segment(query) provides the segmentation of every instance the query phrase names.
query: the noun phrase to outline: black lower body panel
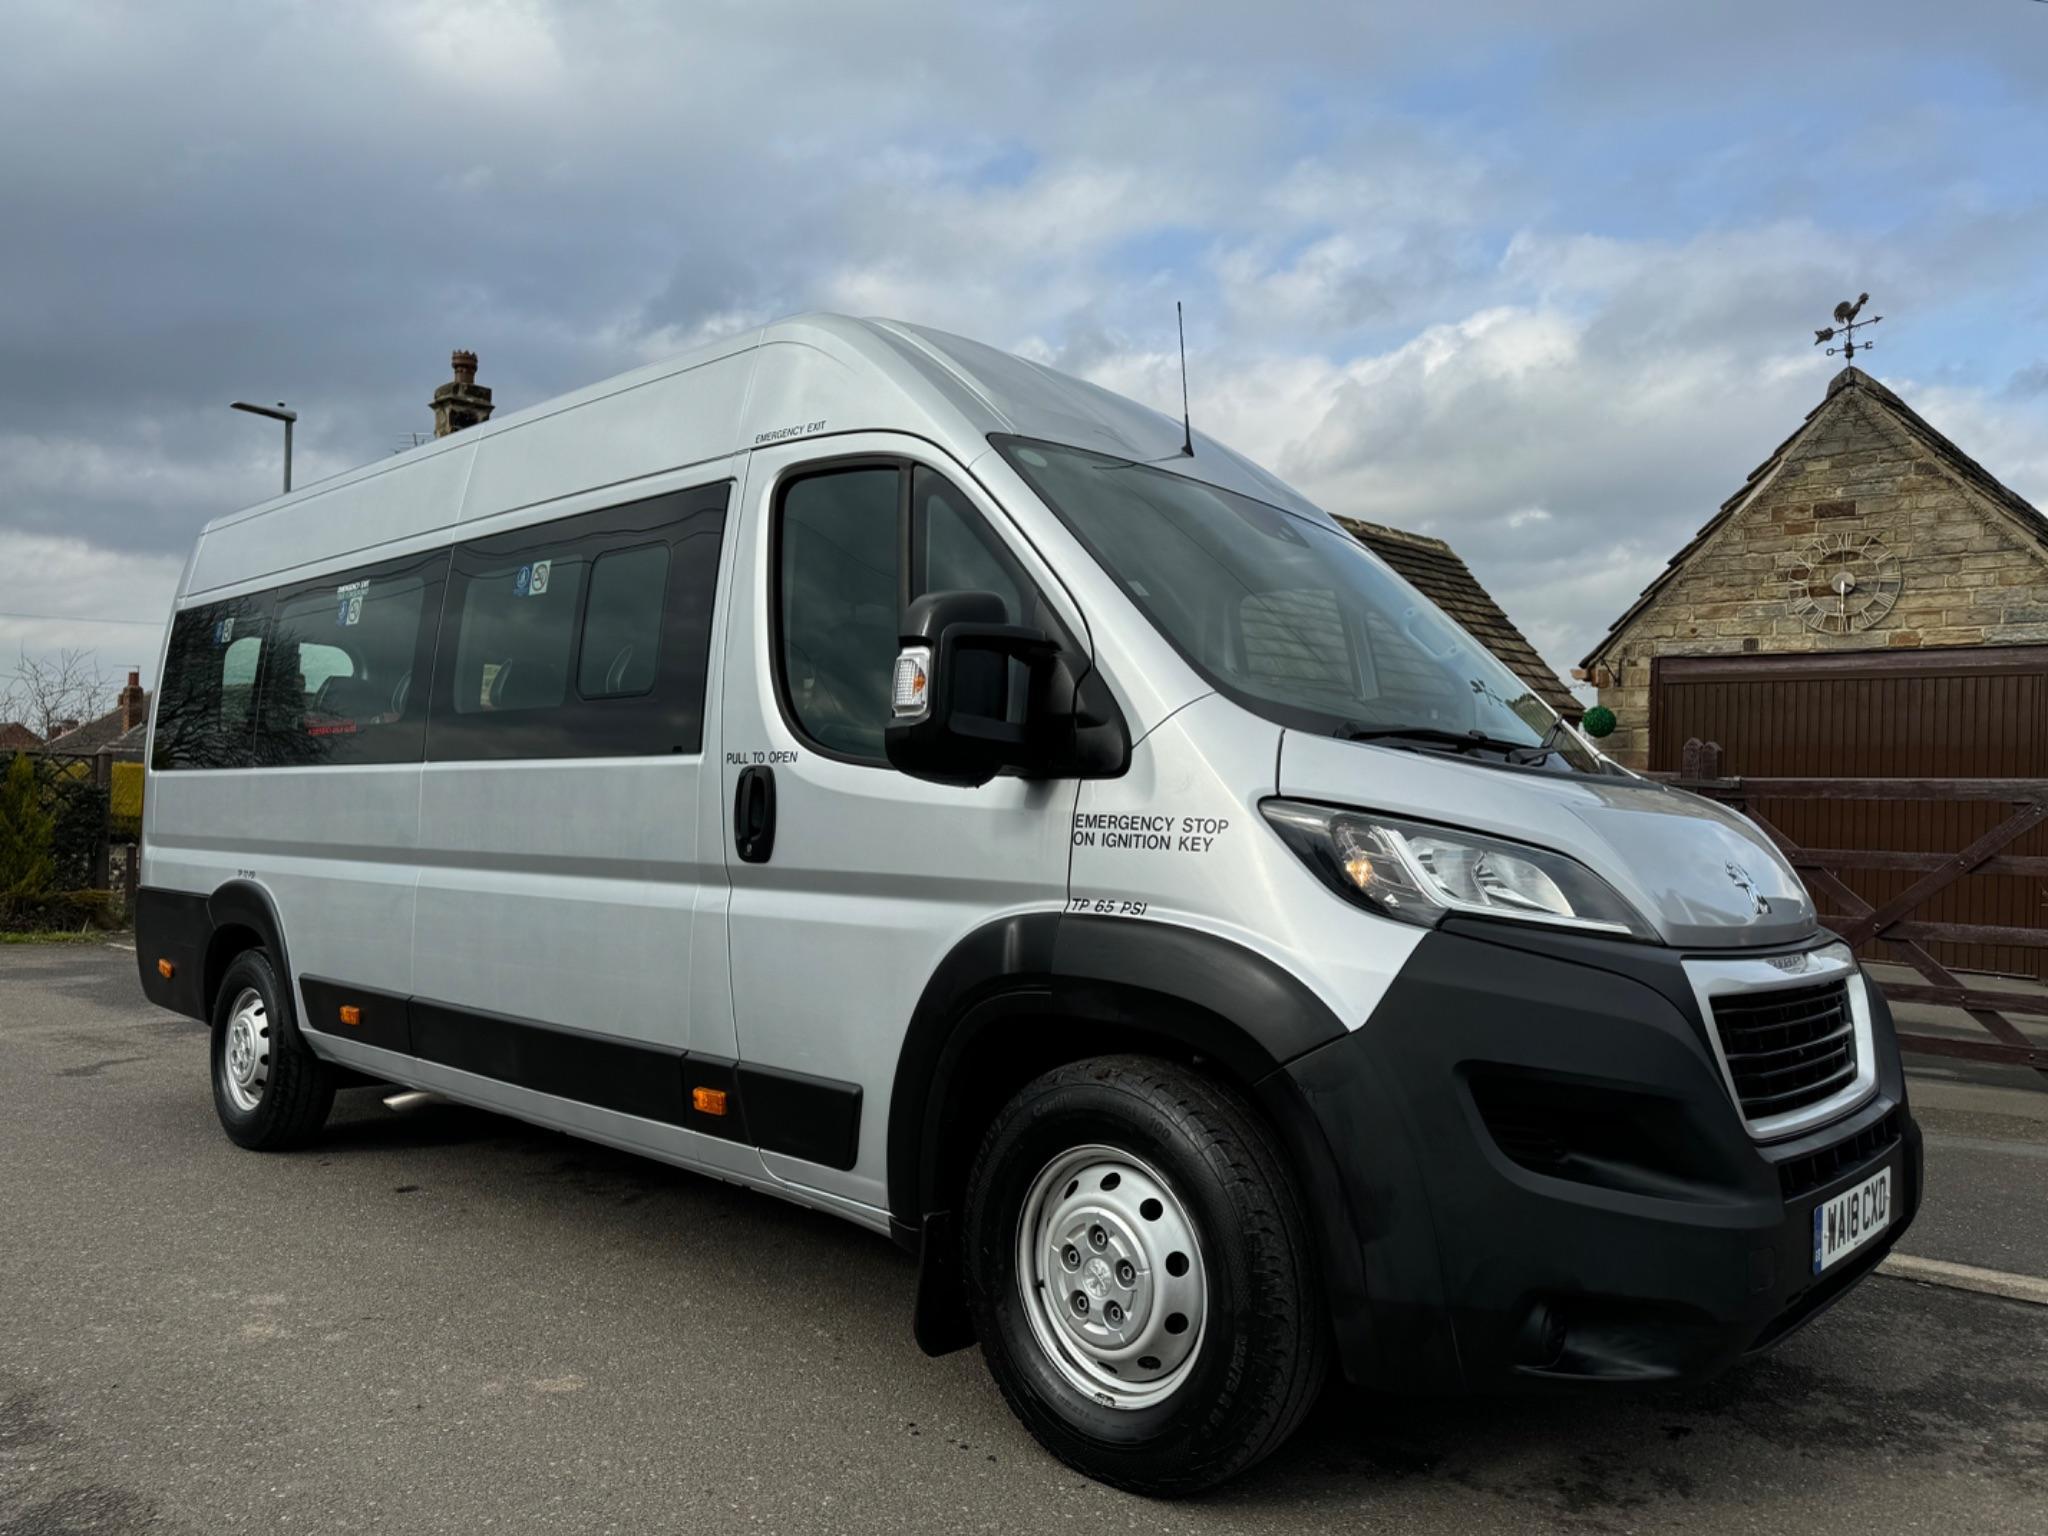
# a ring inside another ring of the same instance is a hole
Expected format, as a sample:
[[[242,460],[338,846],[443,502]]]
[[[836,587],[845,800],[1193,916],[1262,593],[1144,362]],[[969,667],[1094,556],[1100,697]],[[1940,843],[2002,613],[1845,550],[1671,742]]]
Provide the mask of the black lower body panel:
[[[145,886],[137,891],[134,929],[139,979],[146,997],[156,1005],[204,1022],[207,1017],[205,962],[214,927],[206,896]]]
[[[1909,1113],[1888,1011],[1872,985],[1876,1090],[1833,1123],[1782,1143],[1755,1143],[1737,1114],[1674,952],[1576,941],[1552,955],[1527,939],[1497,944],[1482,930],[1428,934],[1366,1026],[1286,1067],[1326,1138],[1362,1241],[1367,1301],[1336,1317],[1346,1374],[1379,1388],[1440,1391],[1570,1382],[1657,1381],[1708,1373],[1779,1340],[1833,1303],[1891,1248],[1916,1213],[1922,1186],[1920,1134]],[[1814,1208],[1886,1168],[1891,1170],[1890,1220],[1879,1236],[1815,1274]]]
[[[515,1086],[758,1146],[762,1150],[846,1170],[857,1160],[862,1091],[856,1084],[445,1004],[309,976],[300,980],[312,1030],[399,1053]]]

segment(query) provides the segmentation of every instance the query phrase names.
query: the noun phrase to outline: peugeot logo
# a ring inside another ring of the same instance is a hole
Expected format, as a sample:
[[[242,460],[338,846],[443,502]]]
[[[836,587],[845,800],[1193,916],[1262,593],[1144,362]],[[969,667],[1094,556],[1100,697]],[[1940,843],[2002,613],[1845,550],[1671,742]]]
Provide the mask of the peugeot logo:
[[[1729,861],[1725,866],[1726,873],[1733,883],[1752,900],[1754,915],[1767,915],[1771,912],[1770,900],[1759,892],[1751,875],[1743,866]]]

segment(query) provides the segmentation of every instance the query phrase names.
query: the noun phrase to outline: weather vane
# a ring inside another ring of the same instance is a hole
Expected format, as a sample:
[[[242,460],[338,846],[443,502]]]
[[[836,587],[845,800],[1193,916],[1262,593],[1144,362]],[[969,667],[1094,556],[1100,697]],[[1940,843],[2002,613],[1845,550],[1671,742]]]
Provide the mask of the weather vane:
[[[1847,363],[1851,363],[1860,345],[1853,339],[1857,327],[1877,324],[1885,317],[1875,316],[1860,321],[1857,317],[1870,296],[1866,291],[1853,302],[1845,300],[1836,305],[1833,314],[1836,325],[1817,329],[1815,333],[1815,345],[1831,341],[1840,335],[1843,342],[1842,347],[1828,346],[1825,355],[1834,356],[1839,350]],[[1860,344],[1866,350],[1875,344],[1866,341]]]

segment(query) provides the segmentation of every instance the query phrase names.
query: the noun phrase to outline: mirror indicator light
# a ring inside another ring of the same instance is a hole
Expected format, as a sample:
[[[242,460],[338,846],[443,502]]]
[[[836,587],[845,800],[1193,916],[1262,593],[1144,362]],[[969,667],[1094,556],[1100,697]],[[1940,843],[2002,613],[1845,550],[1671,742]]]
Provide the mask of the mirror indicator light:
[[[901,650],[895,664],[892,685],[892,713],[898,719],[921,716],[928,710],[929,671],[932,649],[924,645],[910,645]]]

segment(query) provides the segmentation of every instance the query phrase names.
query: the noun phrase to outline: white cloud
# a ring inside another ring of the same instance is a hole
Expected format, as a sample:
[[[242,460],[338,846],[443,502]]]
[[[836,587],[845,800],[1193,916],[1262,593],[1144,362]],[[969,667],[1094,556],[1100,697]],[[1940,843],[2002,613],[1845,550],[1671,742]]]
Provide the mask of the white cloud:
[[[84,612],[107,581],[100,559],[177,562],[203,519],[265,494],[276,478],[276,433],[224,410],[236,396],[293,400],[302,482],[378,455],[419,427],[451,345],[475,347],[505,410],[804,307],[879,312],[962,331],[1178,411],[1173,300],[1186,299],[1194,420],[1334,508],[1447,537],[1562,670],[1814,402],[1832,365],[1806,345],[1835,297],[1868,286],[1890,314],[1876,356],[1916,406],[2023,494],[2048,497],[2048,405],[2008,318],[2048,315],[2048,206],[2026,138],[2048,93],[2034,6],[1984,6],[1967,29],[1917,0],[1866,0],[1847,29],[1834,8],[1736,2],[1687,13],[1680,47],[1662,10],[1585,0],[1350,7],[1272,0],[1256,8],[1097,7],[1083,27],[1061,6],[643,5],[512,0],[340,7],[97,4],[21,7],[0,63],[0,137],[38,150],[0,159],[0,530],[10,538],[0,593],[79,582]],[[1811,60],[1824,56],[1863,85],[1844,102],[1814,96]],[[65,535],[96,552],[84,562],[17,541]]]
[[[558,84],[564,65],[554,16],[547,7],[529,0],[469,0],[453,6],[432,0],[385,6],[376,18],[381,32],[393,50],[426,73],[437,84],[485,95],[521,95]]]
[[[1450,542],[1563,676],[1761,459],[1820,401],[1835,363],[1801,349],[1795,322],[1788,351],[1756,340],[1757,315],[1792,309],[1805,295],[1812,252],[1827,240],[1797,225],[1707,234],[1689,242],[1515,238],[1504,266],[1541,270],[1543,298],[1532,305],[1491,306],[1427,328],[1385,350],[1351,357],[1245,351],[1193,359],[1196,422],[1334,511],[1433,534]],[[1902,386],[1921,411],[2025,495],[2048,491],[2048,408],[1992,389]],[[1089,363],[1093,380],[1177,412],[1178,365],[1172,352],[1137,347]]]
[[[152,683],[184,555],[163,553],[136,553],[104,548],[71,536],[25,533],[0,527],[0,673],[11,673],[21,652],[43,654],[71,648],[93,651],[108,672],[135,667]]]

